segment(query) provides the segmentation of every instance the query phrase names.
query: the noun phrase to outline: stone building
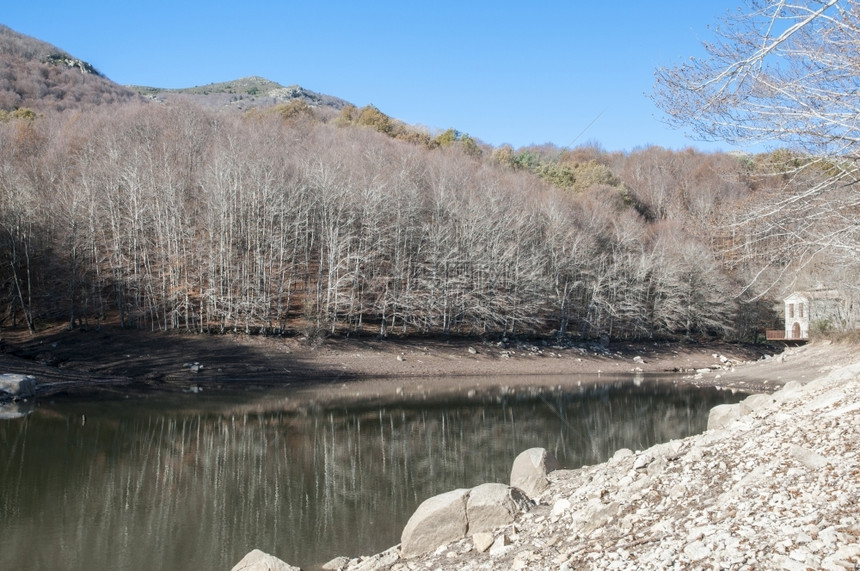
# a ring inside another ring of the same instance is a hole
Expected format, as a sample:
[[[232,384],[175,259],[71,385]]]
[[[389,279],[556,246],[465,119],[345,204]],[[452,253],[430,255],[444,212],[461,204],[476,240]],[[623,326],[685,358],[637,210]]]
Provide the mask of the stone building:
[[[768,330],[767,339],[778,340],[804,341],[809,339],[810,329],[828,330],[839,326],[845,320],[842,314],[842,300],[838,292],[834,290],[820,288],[807,291],[797,291],[792,293],[784,299],[784,331]]]

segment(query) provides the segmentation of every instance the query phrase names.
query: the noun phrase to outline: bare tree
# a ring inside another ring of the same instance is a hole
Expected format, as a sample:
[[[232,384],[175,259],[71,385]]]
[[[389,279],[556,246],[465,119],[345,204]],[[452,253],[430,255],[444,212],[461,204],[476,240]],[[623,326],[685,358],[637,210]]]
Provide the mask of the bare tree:
[[[860,276],[860,192],[856,189],[860,178],[860,58],[860,4],[855,0],[749,0],[744,11],[726,17],[716,29],[717,41],[705,44],[708,56],[658,71],[654,99],[674,124],[690,126],[701,137],[738,144],[769,143],[788,147],[796,153],[770,170],[787,182],[779,194],[753,207],[750,212],[737,218],[728,241],[733,258],[754,243],[753,250],[767,254],[748,278],[749,291],[766,291],[775,285],[794,285],[806,269],[825,257],[833,265],[854,267],[853,276]]]

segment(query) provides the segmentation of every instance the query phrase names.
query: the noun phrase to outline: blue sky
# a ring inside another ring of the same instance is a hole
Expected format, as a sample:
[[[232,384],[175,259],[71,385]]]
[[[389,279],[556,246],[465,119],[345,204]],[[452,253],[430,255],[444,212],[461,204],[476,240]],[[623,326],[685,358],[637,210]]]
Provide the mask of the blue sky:
[[[550,142],[562,147],[597,142],[607,150],[627,150],[651,144],[677,149],[692,146],[705,150],[732,150],[728,145],[695,141],[661,123],[661,113],[649,99],[655,67],[672,65],[699,53],[715,19],[738,6],[741,0],[660,0],[480,2],[438,0],[434,2],[386,1],[368,3],[340,1],[302,2],[148,0],[143,2],[48,1],[9,2],[0,13],[0,23],[55,45],[88,62],[117,83],[170,87],[189,87],[254,75],[340,97],[360,106],[372,103],[392,117],[433,129],[455,128],[492,145],[508,143],[516,147]]]

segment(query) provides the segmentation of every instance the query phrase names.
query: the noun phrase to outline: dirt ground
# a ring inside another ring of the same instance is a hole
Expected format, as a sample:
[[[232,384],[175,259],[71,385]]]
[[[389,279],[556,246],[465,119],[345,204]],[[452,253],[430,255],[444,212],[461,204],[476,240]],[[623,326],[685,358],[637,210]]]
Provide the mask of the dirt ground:
[[[504,342],[469,339],[420,339],[332,338],[317,341],[301,337],[282,338],[240,335],[201,335],[125,330],[111,325],[95,329],[70,331],[61,326],[30,336],[26,331],[4,330],[0,334],[0,373],[26,373],[36,376],[41,395],[111,394],[231,389],[264,390],[275,387],[289,389],[295,403],[442,398],[498,390],[532,390],[537,387],[563,388],[601,378],[616,379],[618,375],[681,373],[670,377],[676,382],[718,386],[750,392],[771,392],[789,381],[805,382],[818,372],[856,359],[858,346],[825,343],[794,347],[716,343],[612,343],[605,347],[598,343]]]

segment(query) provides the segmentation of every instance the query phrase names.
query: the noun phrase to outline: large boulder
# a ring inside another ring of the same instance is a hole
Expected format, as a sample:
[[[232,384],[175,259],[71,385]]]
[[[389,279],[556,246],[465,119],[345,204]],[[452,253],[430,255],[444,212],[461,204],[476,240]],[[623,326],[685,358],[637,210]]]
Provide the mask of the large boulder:
[[[249,553],[233,567],[231,571],[302,571],[299,567],[292,566],[279,559],[260,550],[255,549]]]
[[[36,381],[32,375],[16,374],[0,374],[0,398],[5,396],[15,399],[31,397],[35,395]]]
[[[745,413],[740,403],[736,404],[723,404],[715,406],[710,410],[707,425],[708,430],[720,429],[725,427],[735,420],[745,415]]]
[[[469,494],[466,509],[468,528],[467,532],[469,536],[482,532],[490,531],[513,522],[517,515],[527,512],[531,509],[532,503],[522,490],[498,483],[486,483],[473,488]]]
[[[739,403],[718,405],[712,408],[709,414],[707,429],[710,430],[723,428],[727,426],[733,421],[765,407],[769,406],[776,402],[779,397],[779,393],[774,395],[768,394],[752,394]],[[789,388],[789,391],[794,389]]]
[[[532,502],[521,490],[499,483],[488,483],[469,489],[460,489],[435,496],[422,503],[410,518],[401,535],[400,555],[405,558],[416,556],[435,550],[439,547],[475,534],[493,530],[513,522],[517,515],[531,510]]]
[[[531,448],[518,455],[512,466],[510,485],[523,491],[530,498],[535,499],[545,490],[549,487],[548,473],[561,468],[557,459],[544,448]]]
[[[458,489],[429,498],[421,504],[409,519],[401,535],[401,557],[408,557],[416,556],[434,550],[440,546],[465,537],[468,527],[466,512],[466,505],[470,490],[466,489]]]

